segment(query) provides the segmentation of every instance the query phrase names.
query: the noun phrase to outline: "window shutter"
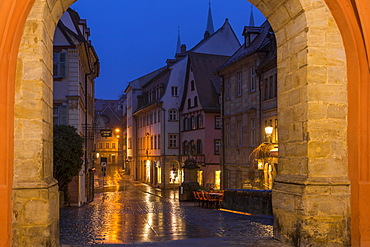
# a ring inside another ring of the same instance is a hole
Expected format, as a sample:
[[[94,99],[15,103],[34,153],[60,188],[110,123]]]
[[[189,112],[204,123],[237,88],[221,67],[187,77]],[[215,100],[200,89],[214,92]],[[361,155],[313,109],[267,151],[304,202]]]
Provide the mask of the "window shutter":
[[[58,76],[58,65],[59,57],[59,53],[54,53],[53,56],[53,76],[56,77]]]
[[[60,106],[60,124],[63,125],[67,125],[68,123],[68,117],[67,110],[67,106],[62,106],[64,105]]]
[[[59,73],[60,71],[59,76],[62,77],[66,77],[66,52],[63,52],[59,53]]]

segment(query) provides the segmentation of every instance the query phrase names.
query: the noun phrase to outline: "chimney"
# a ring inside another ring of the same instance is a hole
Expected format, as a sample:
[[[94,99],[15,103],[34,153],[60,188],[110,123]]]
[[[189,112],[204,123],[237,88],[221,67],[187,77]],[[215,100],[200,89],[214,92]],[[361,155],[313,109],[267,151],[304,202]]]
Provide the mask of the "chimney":
[[[208,39],[210,36],[210,35],[209,31],[205,31],[204,35],[204,39]]]
[[[185,54],[186,52],[186,46],[187,45],[183,44],[181,46],[181,54]]]

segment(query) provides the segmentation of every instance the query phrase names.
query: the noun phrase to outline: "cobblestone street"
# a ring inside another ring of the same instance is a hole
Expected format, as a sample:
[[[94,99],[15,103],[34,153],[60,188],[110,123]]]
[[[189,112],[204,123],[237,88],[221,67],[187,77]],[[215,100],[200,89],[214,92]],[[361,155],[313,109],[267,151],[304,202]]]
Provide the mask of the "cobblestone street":
[[[232,246],[285,246],[272,239],[273,230],[271,218],[258,217],[225,212],[219,210],[202,208],[193,202],[178,202],[178,190],[160,190],[139,182],[129,180],[117,167],[111,166],[107,170],[107,175],[104,181],[104,192],[101,186],[103,182],[101,177],[96,180],[95,197],[94,201],[79,208],[75,207],[68,207],[61,210],[60,217],[60,241],[63,247],[70,246],[108,246],[112,245],[117,246]],[[102,173],[97,170],[97,174]]]

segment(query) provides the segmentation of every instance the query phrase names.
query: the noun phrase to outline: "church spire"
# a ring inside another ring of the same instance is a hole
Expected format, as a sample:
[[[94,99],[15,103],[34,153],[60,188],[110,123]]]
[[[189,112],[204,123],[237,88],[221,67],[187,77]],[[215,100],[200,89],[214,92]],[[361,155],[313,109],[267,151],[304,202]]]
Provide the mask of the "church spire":
[[[181,53],[181,47],[180,32],[180,27],[178,27],[178,34],[177,43],[176,50],[176,54]]]
[[[211,7],[211,3],[209,0],[209,4],[208,17],[206,31],[207,32],[211,35],[214,33],[214,28],[212,16]]]
[[[251,10],[250,15],[249,26],[255,26],[254,18],[253,11],[253,5],[251,5]]]

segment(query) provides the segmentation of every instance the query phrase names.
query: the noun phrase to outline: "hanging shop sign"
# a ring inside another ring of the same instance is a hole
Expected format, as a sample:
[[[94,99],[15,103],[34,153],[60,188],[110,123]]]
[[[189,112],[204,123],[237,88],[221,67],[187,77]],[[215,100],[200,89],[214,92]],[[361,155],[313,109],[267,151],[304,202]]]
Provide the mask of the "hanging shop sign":
[[[110,129],[101,129],[100,132],[101,136],[104,137],[111,137],[112,135],[112,130]]]

